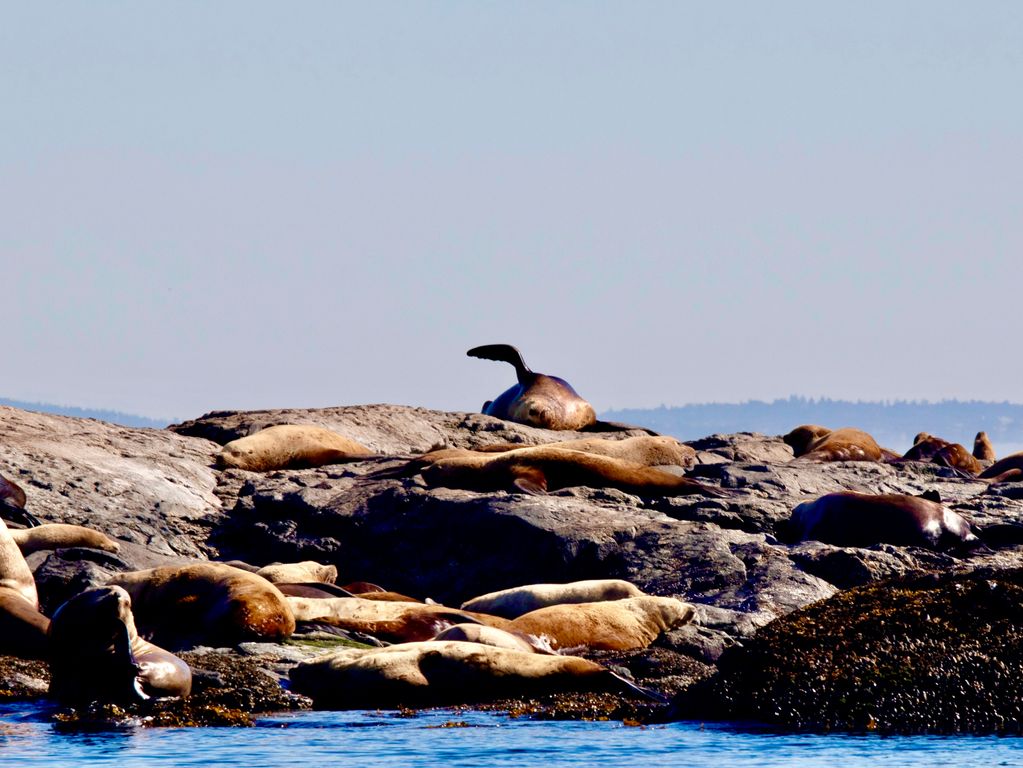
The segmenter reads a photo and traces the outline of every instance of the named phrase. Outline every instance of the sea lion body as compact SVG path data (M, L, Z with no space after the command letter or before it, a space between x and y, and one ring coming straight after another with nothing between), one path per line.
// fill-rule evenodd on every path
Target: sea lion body
M429 486L456 488L480 492L504 491L537 494L569 487L614 488L641 496L672 496L696 494L719 497L729 495L723 491L665 471L609 457L569 450L539 446L527 450L472 457L443 459L423 468L421 474Z
M644 595L612 601L552 605L520 616L509 623L507 630L547 639L555 650L582 646L596 650L632 650L645 648L663 632L691 621L695 611L692 606L675 598Z
M26 556L38 551L78 547L85 547L115 553L119 551L119 543L100 532L83 526L55 523L49 523L30 528L10 531L12 537L22 552Z
M511 632L495 627L479 624L458 624L447 628L436 635L432 640L439 641L463 641L533 653L554 653L550 646L537 638L521 633Z
M129 593L137 622L142 632L161 646L176 649L197 645L230 646L247 640L275 642L284 640L295 631L295 619L283 594L270 582L258 575L222 563L207 562L182 566L168 566L117 574L108 580L108 584L122 586Z
M507 443L487 446L480 449L479 453L504 453L512 451L526 451L538 448L553 448L577 451L619 459L650 467L659 466L675 466L690 470L696 463L697 457L695 449L670 436L635 436L618 440L603 438L586 438L548 443L537 446L525 446ZM446 458L451 456L440 456Z
M508 362L516 368L518 382L495 399L485 403L482 410L484 414L510 421L550 430L581 430L596 423L596 414L592 406L578 394L570 384L561 378L532 372L526 366L518 350L513 345L495 344L473 348L466 353L470 356L492 360Z
M988 435L985 431L979 431L976 436L974 443L973 456L980 461L985 462L994 462L996 459L996 455Z
M274 425L246 437L234 440L224 445L217 459L218 466L225 468L234 468L258 472L264 472L288 468L310 468L372 456L372 451L355 441L328 429L311 425Z
M597 663L576 657L540 654L461 641L426 641L369 649L347 649L301 663L290 672L293 689L312 698L317 707L344 708L394 708L398 706L452 705L511 697L527 697L565 690L621 690L623 682Z
M297 563L277 563L262 567L254 572L272 583L294 583L321 582L327 584L334 584L338 575L336 566L320 564L314 561L304 561Z
M45 658L47 646L47 632L49 621L39 610L39 601L33 574L6 524L0 518L0 653L25 658Z
M983 471L979 476L982 479L993 479L1007 472L1014 470L1023 470L1023 451L1021 451L1002 458Z
M882 449L868 433L854 428L844 428L833 430L816 425L801 425L782 437L783 441L793 448L795 458L804 461L882 461L889 457L889 453Z
M617 579L601 579L580 581L563 584L538 584L521 586L498 591L479 596L463 603L461 609L490 614L512 619L535 610L557 604L598 602L642 596L643 592L630 582Z
M837 546L862 547L885 543L901 546L922 546L938 549L971 547L980 543L968 522L938 502L916 496L897 494L869 494L850 492L838 492L824 495L815 500L801 503L794 509L788 523L789 538L798 541L813 539Z
M80 593L57 609L50 626L51 694L62 701L73 703L96 701L129 702L164 696L186 697L190 694L192 675L188 665L175 655L141 638L135 626L129 594L121 586L95 587Z

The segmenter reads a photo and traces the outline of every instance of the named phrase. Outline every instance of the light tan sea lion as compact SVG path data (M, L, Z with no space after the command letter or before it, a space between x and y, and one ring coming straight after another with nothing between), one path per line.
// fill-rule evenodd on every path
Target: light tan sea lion
M838 492L824 495L815 500L802 503L795 507L786 527L786 538L793 541L816 540L837 546L864 547L884 543L900 546L922 546L937 549L970 548L980 543L968 522L936 501L928 498L898 494L869 494L850 492Z
M783 436L783 441L792 448L796 459L804 461L880 461L897 456L882 449L870 435L860 430L852 428L844 428L833 430L816 425L801 425Z
M47 523L32 528L11 530L11 535L25 557L37 551L79 547L85 547L115 553L119 551L119 543L100 532L83 526L55 523Z
M986 431L981 431L976 434L973 451L973 456L980 461L988 462L992 462L996 460L996 455Z
M504 629L509 624L505 619L428 604L372 600L359 597L322 599L295 597L287 597L288 602L297 621L325 623L347 630L368 634L388 642L406 642L430 639L447 627L463 623L484 623Z
M275 586L260 576L222 563L205 562L183 566L165 566L139 571L116 574L108 580L108 584L124 587L130 595L135 617L141 631L160 646L177 649L198 645L232 646L244 641L282 641L294 633L295 619L285 598Z
M640 596L644 594L639 588L627 581L616 579L600 579L579 581L563 584L541 584L525 585L489 593L464 602L461 609L495 615L510 619L552 605L571 603L587 603L621 599Z
M595 662L571 656L547 655L458 641L426 641L369 649L347 649L301 663L291 670L290 678L293 689L312 698L318 708L394 708L400 706L452 705L512 697L519 698L570 690L639 690Z
M596 650L631 650L645 648L663 632L691 621L695 611L692 606L676 598L644 596L602 602L555 605L539 609L523 615L510 622L506 629L548 639L555 650L581 646Z
M368 448L331 430L311 425L278 425L268 427L256 433L227 443L223 448L217 459L219 466L261 472L290 468L307 468L360 459L374 455Z
M277 563L259 568L255 573L273 583L293 583L320 582L328 584L334 584L338 575L336 565L325 565L312 561L303 561L296 563Z
M548 443L537 446L526 446L510 443L493 444L479 449L479 453L505 453L509 451L526 451L537 448L554 448L572 450L619 459L650 467L655 466L677 466L688 470L695 465L697 458L695 449L670 436L655 436L643 435L616 440L605 438L586 438Z
M5 523L0 518L0 653L25 658L44 658L47 651L47 630L50 621L39 610L38 596L33 575L22 554Z
M436 635L432 640L439 641L459 641L479 643L485 645L527 652L546 653L555 653L549 644L538 638L519 632L511 632L495 627L478 624L458 624L447 628Z
M187 664L175 655L139 637L132 614L130 597L123 588L115 586L93 588L80 593L57 609L50 625L50 643L51 695L63 702L81 704L96 701L127 703L159 697L187 697L191 690L192 673Z
M637 495L658 497L696 494L715 497L731 495L726 492L671 473L609 457L575 451L540 446L532 449L480 457L460 457L438 460L420 471L428 486L455 488L480 492L504 491L535 494L540 494L568 487L614 488Z
M533 372L526 366L519 351L513 346L505 344L493 344L473 348L466 352L468 356L491 360L507 362L515 367L518 383L493 400L485 402L482 413L506 420L550 430L580 430L596 423L596 414L592 406L586 401L563 379Z
M1023 470L1023 451L1021 451L1002 458L986 469L978 476L982 479L994 479L1001 475L1012 470Z

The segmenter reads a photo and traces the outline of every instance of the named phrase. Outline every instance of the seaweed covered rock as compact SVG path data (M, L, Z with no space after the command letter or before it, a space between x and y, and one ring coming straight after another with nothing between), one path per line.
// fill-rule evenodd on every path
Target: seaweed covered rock
M719 660L717 673L680 694L672 705L676 719L749 719L792 728L814 730L870 730L911 733L1023 733L1023 569L1000 570L980 569L971 572L934 575L872 584L848 590L769 623L747 645L728 650Z

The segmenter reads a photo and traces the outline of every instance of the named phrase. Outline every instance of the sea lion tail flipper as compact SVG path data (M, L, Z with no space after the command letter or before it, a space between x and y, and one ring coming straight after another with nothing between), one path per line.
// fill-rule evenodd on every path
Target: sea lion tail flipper
M468 356L495 361L507 362L515 367L519 383L525 385L531 383L533 379L533 373L526 365L520 353L514 346L507 344L491 344L472 348L466 352Z
M545 475L541 470L531 467L517 469L515 473L515 478L512 484L513 488L521 492L531 495L545 495L547 492L547 481Z
M0 499L0 517L15 522L22 524L29 528L41 526L41 521L32 514L22 507L10 502L8 499Z
M623 693L632 693L637 695L641 698L646 699L661 704L667 704L670 699L657 692L639 685L620 674L608 669L608 673L613 678L624 688Z

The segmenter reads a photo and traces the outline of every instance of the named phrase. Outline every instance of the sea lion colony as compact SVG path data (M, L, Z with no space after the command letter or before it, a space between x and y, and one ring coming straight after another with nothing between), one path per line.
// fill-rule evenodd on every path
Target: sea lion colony
M48 659L52 672L51 695L76 705L94 699L124 702L163 696L187 696L192 683L187 665L172 652L199 645L230 646L250 640L280 643L308 624L383 643L384 648L340 651L297 666L291 684L323 706L361 707L474 701L500 695L528 695L538 691L574 689L635 690L599 664L571 655L590 651L645 649L662 633L692 621L693 607L677 597L648 595L629 581L609 579L557 584L510 585L508 589L467 600L458 609L421 601L358 581L338 587L336 564L312 562L251 566L246 563L197 562L115 574L106 585L78 593L48 617L41 614L27 555L52 548L82 547L116 554L119 542L101 532L78 526L35 523L30 494L0 475L0 513L23 528L0 528L0 653ZM648 435L615 440L590 438L527 446L494 443L478 450L435 448L385 471L366 471L366 478L456 488L483 493L540 494L578 485L617 489L645 497L685 494L728 499L740 493L681 476L697 462L696 451L671 437ZM963 552L981 544L982 533L934 499L900 495L833 493L808 499L796 507L779 537L791 541L817 540L841 546L866 547L881 543ZM802 425L784 436L795 461L933 462L994 483L1021 475L1023 454L995 461L986 433L978 433L973 456L960 446L923 433L903 457L885 449L861 430ZM314 425L275 425L224 445L216 464L222 469L264 472L379 459L381 455L342 434ZM509 362L516 368L518 384L484 406L484 413L556 429L587 429L597 423L589 407L564 380L530 372L513 346L493 345L470 350L470 355Z

